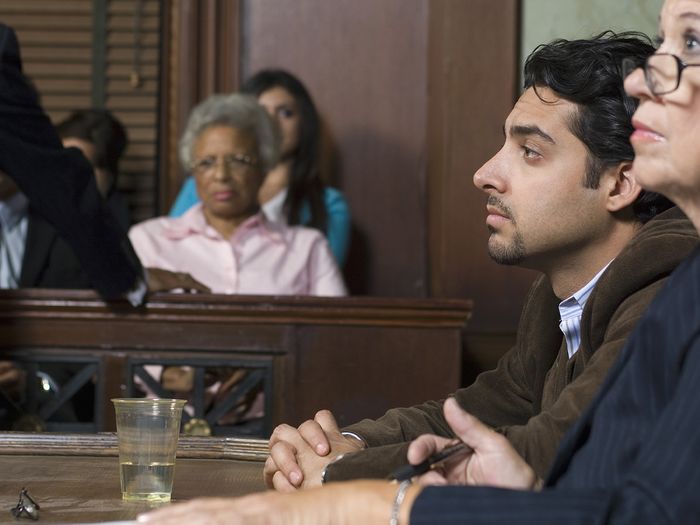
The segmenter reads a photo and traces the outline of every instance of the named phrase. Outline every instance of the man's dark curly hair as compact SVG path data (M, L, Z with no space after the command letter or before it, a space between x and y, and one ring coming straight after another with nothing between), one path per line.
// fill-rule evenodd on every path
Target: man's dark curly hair
M568 126L571 132L585 144L589 152L584 186L592 188L598 188L601 173L606 169L635 158L629 138L633 131L631 118L639 102L625 93L622 63L624 58L632 58L641 66L655 49L647 35L636 32L617 33L606 31L590 39L572 40L557 39L549 43L538 46L526 60L524 68L524 89L532 87L539 98L544 102L549 102L537 91L537 87L548 87L560 97L577 105L578 109ZM642 191L633 205L634 213L642 223L674 205L667 199L657 193Z

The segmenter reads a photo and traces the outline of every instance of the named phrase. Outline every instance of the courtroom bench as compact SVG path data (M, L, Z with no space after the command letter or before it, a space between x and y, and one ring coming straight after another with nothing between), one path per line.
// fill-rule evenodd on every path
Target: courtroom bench
M438 299L332 298L275 296L243 296L200 294L154 294L144 306L135 309L125 302L105 303L92 291L36 290L0 290L0 358L20 361L31 373L46 363L70 363L80 370L57 398L41 407L36 414L52 430L88 432L115 430L111 398L135 396L134 377L144 377L144 367L152 364L192 367L195 371L194 417L205 419L217 434L236 434L238 429L216 424L220 417L254 386L261 385L265 395L265 417L251 435L265 438L276 424L285 422L296 425L324 407L333 410L342 426L366 417L377 418L389 408L443 398L460 386L462 333L471 312L471 301ZM95 414L90 423L51 423L51 416L81 384L95 380ZM205 372L219 367L243 368L250 373L224 400L207 409L203 402ZM29 403L36 401L28 391Z

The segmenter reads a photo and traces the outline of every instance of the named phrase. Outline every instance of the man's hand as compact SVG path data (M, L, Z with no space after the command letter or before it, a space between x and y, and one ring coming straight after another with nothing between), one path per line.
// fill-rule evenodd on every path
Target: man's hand
M148 292L168 291L177 289L181 289L187 292L198 292L209 293L211 290L206 286L193 278L190 274L182 272L174 272L158 268L146 268Z
M455 484L468 485L485 485L516 489L532 489L536 487L537 477L532 469L519 455L503 435L499 434L483 424L476 418L461 409L454 398L449 398L444 405L444 412L447 422L458 437L474 450L472 454L447 461L419 478L420 484L435 485ZM455 441L432 435L423 435L416 439L410 446L407 455L410 464L418 464L434 453Z
M273 432L269 442L270 454L264 466L264 478L267 486L285 492L303 488L315 487L321 485L321 472L326 465L342 454L359 450L363 448L361 443L356 439L342 435L333 415L329 410L318 411L313 420L307 420L296 429L288 425L279 425Z
M26 372L22 369L18 367L13 363L9 361L0 361L0 389L13 399L18 399L22 394L26 385Z
M382 481L354 481L347 483L336 483L316 489L288 494L282 494L268 491L234 499L215 498L198 499L182 504L169 505L138 517L138 522L153 525L258 525L314 525L358 523L386 523L391 513L391 506L397 490L397 485ZM408 523L411 506L422 487L414 485L409 488L400 509L399 523Z

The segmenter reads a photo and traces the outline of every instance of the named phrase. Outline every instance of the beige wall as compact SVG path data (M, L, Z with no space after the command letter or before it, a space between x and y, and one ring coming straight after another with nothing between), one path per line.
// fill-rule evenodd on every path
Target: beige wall
M522 0L521 63L537 45L558 38L586 38L607 29L617 31L634 30L643 32L652 37L656 35L657 27L657 19L663 0Z

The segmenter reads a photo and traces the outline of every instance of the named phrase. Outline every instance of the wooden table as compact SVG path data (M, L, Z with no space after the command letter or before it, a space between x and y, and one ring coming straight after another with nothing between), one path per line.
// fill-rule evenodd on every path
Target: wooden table
M72 436L68 435L4 433L0 435L0 524L17 524L9 510L16 505L20 488L25 487L41 507L39 523L84 523L133 519L140 513L155 507L142 503L126 502L121 499L116 441L114 434ZM173 501L181 501L204 496L238 496L265 489L262 479L262 461L265 456L266 442L257 440L238 440L231 438L190 438L182 437L178 450L173 491Z

